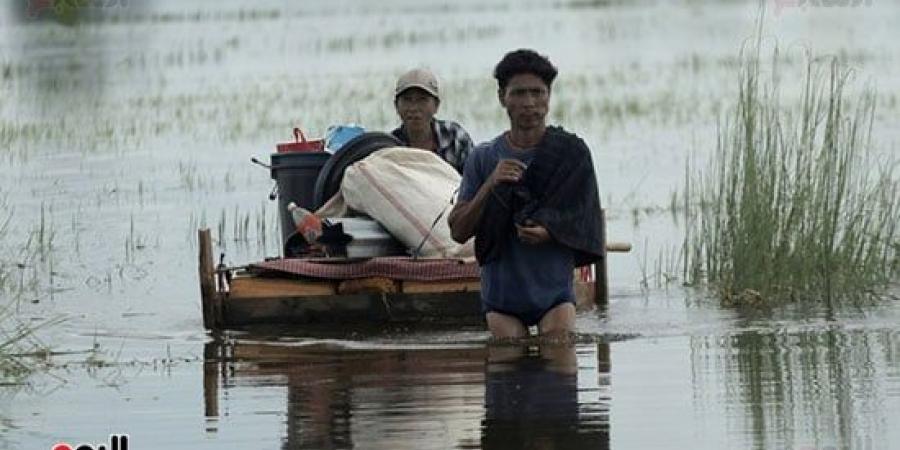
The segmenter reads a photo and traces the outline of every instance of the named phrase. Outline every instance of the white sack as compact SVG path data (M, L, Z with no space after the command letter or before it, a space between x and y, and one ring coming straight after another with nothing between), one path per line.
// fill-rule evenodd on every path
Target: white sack
M393 147L380 150L347 168L342 180L341 191L347 206L368 215L377 221L408 248L413 250L428 236L419 254L425 257L451 257L466 258L474 255L472 242L461 245L452 240L447 218L452 207L450 202L460 184L461 178L454 168L432 152L404 147Z

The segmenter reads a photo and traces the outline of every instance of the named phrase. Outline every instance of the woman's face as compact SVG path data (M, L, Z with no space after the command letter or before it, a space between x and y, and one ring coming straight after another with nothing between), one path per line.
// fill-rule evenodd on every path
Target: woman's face
M417 88L411 88L402 92L395 100L395 106L400 119L407 128L422 129L429 126L438 109L439 102L436 98L425 91Z

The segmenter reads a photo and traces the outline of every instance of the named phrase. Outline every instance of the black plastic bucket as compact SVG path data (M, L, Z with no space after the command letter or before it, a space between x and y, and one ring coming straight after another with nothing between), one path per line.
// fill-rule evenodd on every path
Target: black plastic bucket
M291 215L286 206L292 202L313 212L321 205L316 204L315 197L316 181L322 168L331 157L331 153L321 152L285 152L271 154L271 177L277 182L278 196L278 207L282 236L282 243L286 242L295 229Z

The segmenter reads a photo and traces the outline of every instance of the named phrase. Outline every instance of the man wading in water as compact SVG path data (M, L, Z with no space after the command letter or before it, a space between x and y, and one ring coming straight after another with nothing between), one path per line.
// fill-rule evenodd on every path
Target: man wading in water
M560 128L546 125L552 83L558 72L547 58L531 50L520 49L506 54L493 71L498 83L498 97L509 118L510 129L491 141L478 145L466 162L457 202L448 218L453 238L461 243L475 235L476 255L481 267L481 300L488 327L496 338L515 338L528 336L528 326L537 325L541 335L568 336L574 331L575 303L573 272L575 267L593 263L604 257L598 192L589 149L580 138Z

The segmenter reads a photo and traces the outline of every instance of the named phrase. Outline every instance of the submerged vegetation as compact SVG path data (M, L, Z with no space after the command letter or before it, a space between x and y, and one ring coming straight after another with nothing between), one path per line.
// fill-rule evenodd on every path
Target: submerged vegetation
M39 345L33 338L34 327L19 321L15 310L24 284L16 280L16 270L21 270L17 265L8 261L4 254L0 252L0 386L21 383L26 376L31 373L33 367L23 360L23 354L35 352ZM12 212L8 207L4 197L0 191L0 242L4 242L13 216Z
M771 72L762 70L758 42L754 53L743 57L737 103L719 128L717 152L709 171L686 183L695 208L690 212L685 242L685 279L692 284L707 282L725 302L746 301L835 300L877 295L900 274L897 219L900 215L900 187L895 176L895 162L875 152L871 140L876 104L871 88L852 95L847 90L853 73L834 59L808 61L799 99L782 101L777 49L772 59Z

